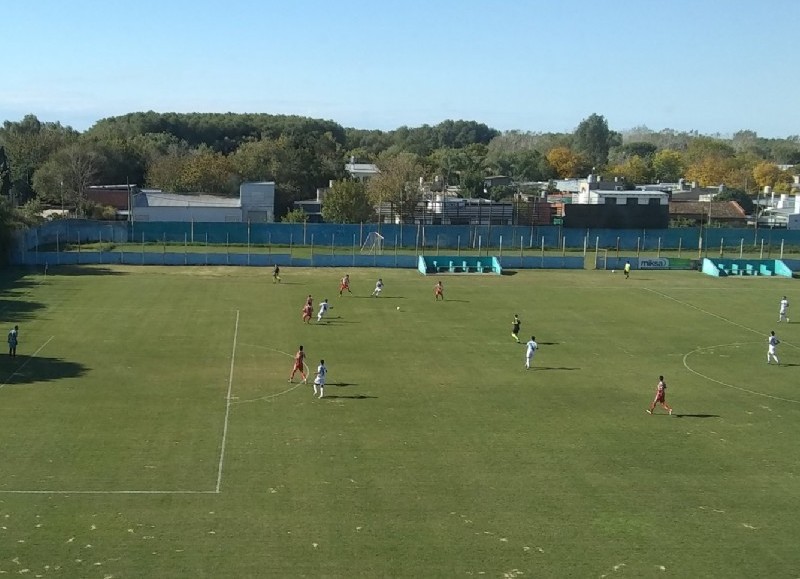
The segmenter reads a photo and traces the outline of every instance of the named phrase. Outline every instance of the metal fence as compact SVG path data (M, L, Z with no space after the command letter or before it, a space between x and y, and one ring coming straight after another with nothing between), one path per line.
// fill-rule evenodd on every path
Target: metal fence
M630 252L669 250L713 251L718 248L751 250L767 248L771 253L781 249L800 251L800 232L781 229L686 228L649 230L567 229L560 226L462 226L374 224L370 223L350 225L324 224L298 224L154 222L143 223L125 222L103 222L80 220L59 220L25 231L17 237L17 251L62 251L78 244L137 244L267 246L300 246L360 249L369 234L374 231L382 235L384 252L399 248L423 253L441 249L454 250L486 250L505 251L540 249L586 250L607 249Z

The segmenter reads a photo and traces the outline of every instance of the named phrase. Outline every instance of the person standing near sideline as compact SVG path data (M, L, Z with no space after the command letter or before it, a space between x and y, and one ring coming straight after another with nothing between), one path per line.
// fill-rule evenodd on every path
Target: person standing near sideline
M531 339L527 342L525 366L525 370L530 369L531 363L535 354L538 349L538 345L536 341L534 336L531 336Z
M9 331L8 335L9 357L16 357L16 353L18 342L18 335L19 329L17 324Z
M767 363L770 364L773 358L776 364L780 365L779 359L776 354L776 348L780 341L773 330L768 338L768 342Z
M626 279L628 279L630 275L631 267L631 266L630 262L626 260L623 270Z
M313 383L314 391L315 396L318 392L318 397L321 399L324 395L324 388L327 372L327 368L324 359L322 359L317 369L317 373Z
M789 303L787 297L784 295L780 302L779 311L779 315L778 324L783 320L789 323L788 311Z
M659 381L657 385L656 395L650 406L646 411L647 413L652 415L655 408L656 404L660 404L663 408L667 410L670 415L672 415L673 410L666 402L666 392L667 386L663 376L659 376Z
M279 283L281 282L280 273L280 267L276 264L275 263L273 270L273 283Z
M521 343L518 336L520 329L521 322L519 316L515 313L512 325L512 336L517 343Z

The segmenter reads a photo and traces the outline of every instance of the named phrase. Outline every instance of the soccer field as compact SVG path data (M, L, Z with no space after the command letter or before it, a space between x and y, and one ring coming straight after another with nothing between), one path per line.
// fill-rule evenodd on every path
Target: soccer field
M522 271L501 276L427 276L407 270L283 269L281 284L273 284L269 268L119 267L50 268L48 273L7 270L0 279L0 315L7 329L20 324L19 356L0 360L0 574L48 577L516 577L797 577L800 573L800 391L800 324L776 323L781 296L796 302L793 279L714 278L695 272L634 271L630 279L605 271ZM329 369L325 400L314 399L310 385L287 383L294 353L302 343L312 371L323 357ZM324 323L301 324L301 308L308 293L333 304ZM664 374L674 415L646 414L659 374ZM524 370L525 348L510 337L513 314L521 315L521 342L535 335L540 347L530 371ZM769 330L778 334L780 366L765 364ZM353 294L338 295L338 279L349 272ZM444 281L446 301L434 302L433 283ZM379 276L386 284L381 298L369 297Z

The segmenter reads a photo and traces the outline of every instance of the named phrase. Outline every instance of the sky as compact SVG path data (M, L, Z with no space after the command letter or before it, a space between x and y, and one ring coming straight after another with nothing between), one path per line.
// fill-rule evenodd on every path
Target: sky
M603 114L612 130L623 131L642 126L728 136L739 130L752 130L764 137L780 138L800 134L800 75L796 70L800 44L800 0L413 0L397 1L267 0L34 0L2 2L0 48L5 58L0 71L0 120L19 120L28 113L84 131L102 118L140 111L175 112L239 112L300 115L333 120L346 127L389 130L456 119L475 120L502 131L570 132L590 114Z

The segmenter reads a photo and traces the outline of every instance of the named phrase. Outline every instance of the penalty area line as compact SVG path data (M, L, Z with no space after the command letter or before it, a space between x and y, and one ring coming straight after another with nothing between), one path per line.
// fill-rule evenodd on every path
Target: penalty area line
M23 368L28 365L28 363L36 357L38 353L54 339L54 336L50 336L50 338L36 350L33 354L29 356L27 360L22 364L8 377L4 383L0 384L0 388L10 385L10 381L11 381L13 377L20 373Z
M765 337L768 335L760 331L738 323L725 317L706 310L687 302L678 299L656 290L644 287L643 289L682 305L689 307L698 311L745 330ZM781 343L794 348L800 349L797 345L781 340Z
M783 398L737 386L712 378L695 370L688 365L687 360L691 355L702 351L720 348L745 345L748 344L754 344L757 342L735 342L737 343L722 344L696 348L683 356L683 364L686 369L692 373L711 382L746 393L788 403L800 404L800 401L792 399Z
M217 478L216 482L215 493L219 493L221 488L223 470L228 429L231 404L232 400L231 396L234 371L235 359L239 325L240 311L236 310L236 316L231 358L228 385L226 399L226 406L220 450Z

